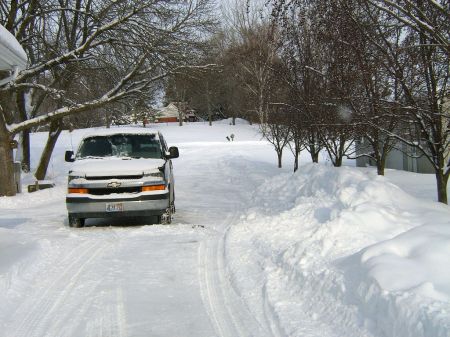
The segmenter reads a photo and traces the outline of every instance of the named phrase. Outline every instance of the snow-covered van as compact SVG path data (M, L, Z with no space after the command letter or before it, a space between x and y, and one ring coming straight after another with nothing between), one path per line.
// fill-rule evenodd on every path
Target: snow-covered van
M156 216L157 223L170 224L175 207L174 179L171 159L179 156L177 147L168 147L160 132L133 128L117 128L100 130L83 138L75 154L71 151L66 151L65 160L73 163L68 174L68 192L66 199L70 227L83 227L86 218L95 218L133 216Z

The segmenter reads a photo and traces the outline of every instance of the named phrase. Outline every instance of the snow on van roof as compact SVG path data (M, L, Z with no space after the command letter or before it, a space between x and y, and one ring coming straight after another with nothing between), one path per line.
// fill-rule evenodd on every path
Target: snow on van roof
M157 139L159 130L152 128L134 127L128 126L126 127L120 127L102 128L94 129L84 135L82 139L95 136L106 136L120 134L142 134L155 135Z

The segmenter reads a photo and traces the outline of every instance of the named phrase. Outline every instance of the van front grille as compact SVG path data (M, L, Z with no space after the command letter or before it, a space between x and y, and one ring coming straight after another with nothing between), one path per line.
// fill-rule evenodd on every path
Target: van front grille
M141 191L141 187L124 187L120 188L93 188L89 189L89 194L96 195L107 195L117 193L140 193Z

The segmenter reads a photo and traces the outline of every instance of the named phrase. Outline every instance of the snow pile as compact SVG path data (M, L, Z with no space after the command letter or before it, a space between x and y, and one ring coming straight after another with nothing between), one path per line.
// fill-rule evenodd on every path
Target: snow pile
M273 329L283 336L423 336L444 337L450 330L450 270L446 261L450 251L450 210L448 206L414 198L372 171L366 171L347 167L335 168L312 164L301 167L298 174L280 174L268 180L254 193L253 206L227 234L226 257L233 284L261 322L271 316Z
M391 291L409 291L435 300L450 301L450 268L446 268L450 254L450 229L447 222L420 226L400 235L395 238L375 245L364 250L361 259L370 276L375 279L382 288Z
M359 255L366 279L361 282L358 294L364 302L363 310L366 315L372 316L383 311L384 316L378 315L377 324L385 334L396 336L448 336L450 329L450 271L448 260L450 253L450 222L447 214L447 221L441 221L437 218L422 219L425 224L401 234L394 238L374 245L362 251Z

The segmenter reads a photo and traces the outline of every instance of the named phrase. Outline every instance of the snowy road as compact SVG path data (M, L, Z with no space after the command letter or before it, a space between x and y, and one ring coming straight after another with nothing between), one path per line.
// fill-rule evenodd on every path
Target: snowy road
M237 220L247 206L249 192L255 189L257 182L243 174L245 161L239 158L239 152L251 151L255 144L240 146L238 151L225 144L205 148L192 143L180 147L183 156L175 162L177 205L177 212L173 226L147 226L144 220L131 219L121 220L89 220L85 229L72 229L67 226L63 186L33 195L26 195L19 202L11 203L0 215L0 229L14 226L31 253L22 258L16 257L20 261L9 275L2 303L8 303L0 312L1 336L29 337L50 336L119 336L218 336L222 337L255 336L271 336L270 322L256 322L230 284L224 264L224 234L229 226ZM17 251L27 251L22 247L17 247Z
M179 230L175 233L170 229L147 233L142 229L114 229L107 228L103 231L99 229L88 229L76 239L78 243L70 242L75 246L59 256L57 262L36 278L25 299L11 318L8 329L3 331L5 336L158 336L191 335L209 336L213 335L208 318L202 306L196 271L196 247L198 236L190 231Z

